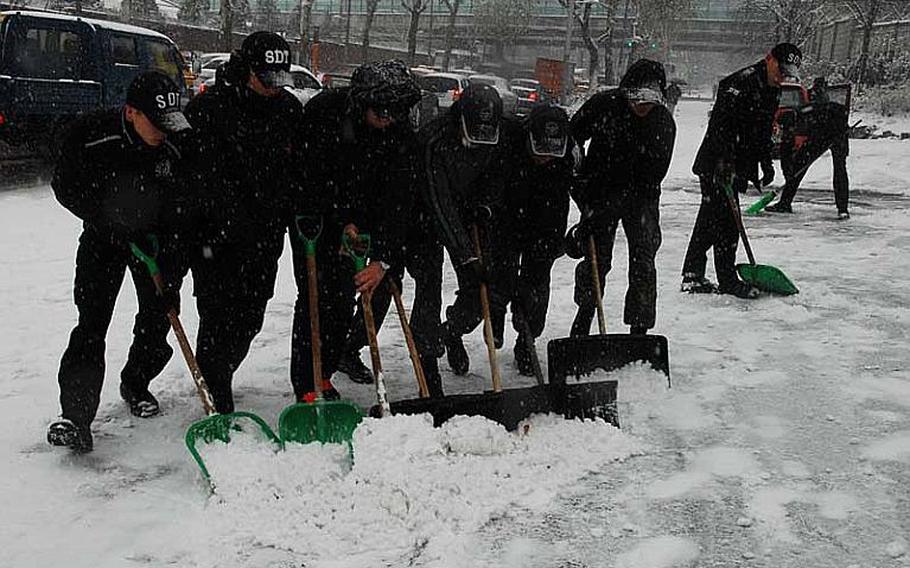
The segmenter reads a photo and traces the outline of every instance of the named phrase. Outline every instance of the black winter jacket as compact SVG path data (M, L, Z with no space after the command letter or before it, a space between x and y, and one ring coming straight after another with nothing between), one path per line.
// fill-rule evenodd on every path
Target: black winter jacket
M748 180L755 181L759 179L758 166L763 162L770 163L771 159L773 118L779 103L780 89L769 85L767 79L767 65L764 60L726 77L719 83L716 99L709 121L708 128L695 160L692 173L702 176L713 176L719 161L734 163L736 176Z
M491 225L504 221L505 193L506 184L511 175L508 144L502 131L498 145L479 145L469 148L462 143L461 113L459 104L455 103L447 114L430 123L420 131L420 138L423 144L425 181L422 197L424 206L434 221L440 239L445 246L455 267L459 267L476 257L470 229L479 206L488 207L492 213Z
M507 214L512 222L513 241L523 252L536 258L557 258L563 254L564 235L566 231L570 196L572 189L574 163L573 152L574 144L570 139L565 157L553 159L543 165L534 162L530 149L527 130L523 125L509 122L507 127L510 140L509 144L513 155L511 159L515 169L506 189Z
M420 155L416 136L407 123L392 125L382 130L372 129L365 124L362 110L354 109L346 88L321 92L308 102L305 108L300 136L304 143L304 191L296 209L301 215L310 211L323 215L325 244L337 250L342 229L348 223L354 223L360 232L371 234L372 243L370 258L399 266L404 259L405 237L410 223L420 170Z
M618 88L593 95L571 118L570 131L581 148L588 139L592 140L578 175L587 183L580 184L574 196L581 207L595 210L610 207L620 207L629 198L657 198L660 193L660 185L668 170L672 156L676 132L675 122L668 109L662 106L655 107L642 119L632 112L627 100Z
M121 109L111 109L76 118L64 131L60 154L51 185L59 202L83 221L85 225L97 231L109 233L114 241L123 243L148 233L177 233L181 227L191 186L187 166L177 145L168 139L158 148L146 145L127 121Z
M301 173L300 134L299 130L303 105L292 95L284 91L276 98L266 98L255 93L247 87L220 83L205 93L192 99L185 109L186 117L196 131L200 147L200 161L208 170L200 181L202 226L201 237L205 242L256 242L261 235L283 231L290 219L294 199L300 192Z

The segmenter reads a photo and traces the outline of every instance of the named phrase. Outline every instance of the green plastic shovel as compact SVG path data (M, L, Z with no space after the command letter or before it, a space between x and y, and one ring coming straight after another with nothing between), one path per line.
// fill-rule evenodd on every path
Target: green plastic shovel
M724 182L724 187L731 210L737 223L738 229L749 259L749 264L738 264L736 268L741 279L745 282L763 291L780 295L790 295L798 293L798 289L786 275L779 269L773 266L757 264L746 233L739 207L735 200L732 178Z
M314 385L315 390L312 401L299 402L284 409L279 418L279 435L283 443L292 442L306 444L315 442L326 443L346 443L352 453L352 442L353 432L362 420L364 414L357 405L351 402L342 400L327 401L323 397L323 374L321 360L321 342L318 309L318 281L316 267L316 244L322 229L321 221L305 216L297 216L295 220L296 234L305 245L308 279L308 286ZM301 226L302 221L306 228Z
M225 414L218 414L211 396L175 307L168 305L167 316L190 372L207 417L192 424L187 431L185 438L187 448L199 467L204 477L214 490L215 485L198 449L201 444L230 443L232 436L242 433L250 435L263 442L271 445L276 452L282 447L279 439L265 421L257 415L247 412L236 412ZM164 298L164 282L156 259L159 249L157 237L149 235L148 239L152 250L147 254L136 244L131 242L130 247L134 256L145 264L152 279L158 295Z

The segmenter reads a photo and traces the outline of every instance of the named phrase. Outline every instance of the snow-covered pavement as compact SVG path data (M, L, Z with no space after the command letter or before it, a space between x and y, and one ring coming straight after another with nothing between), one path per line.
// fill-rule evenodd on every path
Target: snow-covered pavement
M136 306L130 283L124 285L108 339L108 375L95 432L96 452L75 458L45 445L45 426L57 414L56 368L76 316L71 297L78 221L55 202L47 185L0 192L0 295L4 325L0 345L0 501L3 507L0 566L122 567L126 566L349 567L394 566L656 568L679 566L910 568L910 289L910 235L910 141L852 140L850 159L852 219L836 222L828 156L810 170L792 214L746 219L757 260L783 268L801 290L800 295L747 302L724 296L689 296L678 293L680 265L699 201L696 180L689 171L711 105L683 100L677 112L680 135L662 201L663 246L658 257L659 299L657 332L668 336L674 389L667 391L659 376L636 368L620 371L620 433L607 426L537 419L526 435L507 435L480 421L462 421L434 431L413 418L370 423L358 436L354 469L348 473L331 453L291 453L265 468L263 479L247 479L249 462L239 461L220 496L209 498L181 439L188 425L202 416L181 359L176 356L153 386L165 413L149 421L133 418L115 392ZM264 328L234 382L239 408L255 411L272 423L291 398L288 377L289 332L295 289L287 253ZM402 338L393 316L379 337L392 398L417 396ZM572 316L573 261L562 259L554 269L550 319L541 342L566 335ZM607 286L608 326L619 332L626 278L625 242L620 236ZM473 368L469 378L445 377L448 391L480 390L489 384L480 330L467 339ZM364 406L372 402L372 387L335 379L341 392ZM506 385L521 384L511 363L511 335L501 354ZM197 321L187 281L184 322L192 337Z

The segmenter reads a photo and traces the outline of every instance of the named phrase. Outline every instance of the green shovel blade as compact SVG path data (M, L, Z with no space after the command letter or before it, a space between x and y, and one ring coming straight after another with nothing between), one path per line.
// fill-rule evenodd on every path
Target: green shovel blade
M745 215L757 215L776 197L777 193L776 191L770 191L763 194L762 197L745 210Z
M363 411L356 405L348 401L339 400L335 401L318 401L311 403L297 403L284 409L279 418L279 436L283 443L292 442L306 444L314 442L329 443L351 443L354 431L363 418Z
M790 295L798 293L799 291L789 278L779 269L773 266L754 264L738 264L737 270L741 279L745 282L763 291L780 295Z
M280 440L264 420L256 415L248 412L235 412L227 414L215 414L192 424L187 431L185 441L189 451L201 470L205 478L211 482L210 474L199 451L200 447L215 443L229 444L233 435L245 433L259 437L263 443L273 445L276 451L282 449Z

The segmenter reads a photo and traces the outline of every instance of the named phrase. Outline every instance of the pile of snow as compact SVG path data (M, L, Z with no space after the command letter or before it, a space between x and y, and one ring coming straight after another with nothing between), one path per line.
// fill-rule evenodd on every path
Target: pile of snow
M603 421L568 421L558 416L534 416L513 433L482 417L455 417L437 429L428 415L366 419L355 432L352 466L346 444L288 444L285 452L276 452L255 438L243 437L206 449L204 458L217 488L206 509L198 537L209 544L197 560L201 566L217 566L260 551L281 550L281 558L314 566L330 566L342 556L347 566L404 565L418 554L423 562L450 564L470 549L486 524L509 515L544 510L561 492L572 487L578 479L612 461L622 460L640 451L638 442Z

